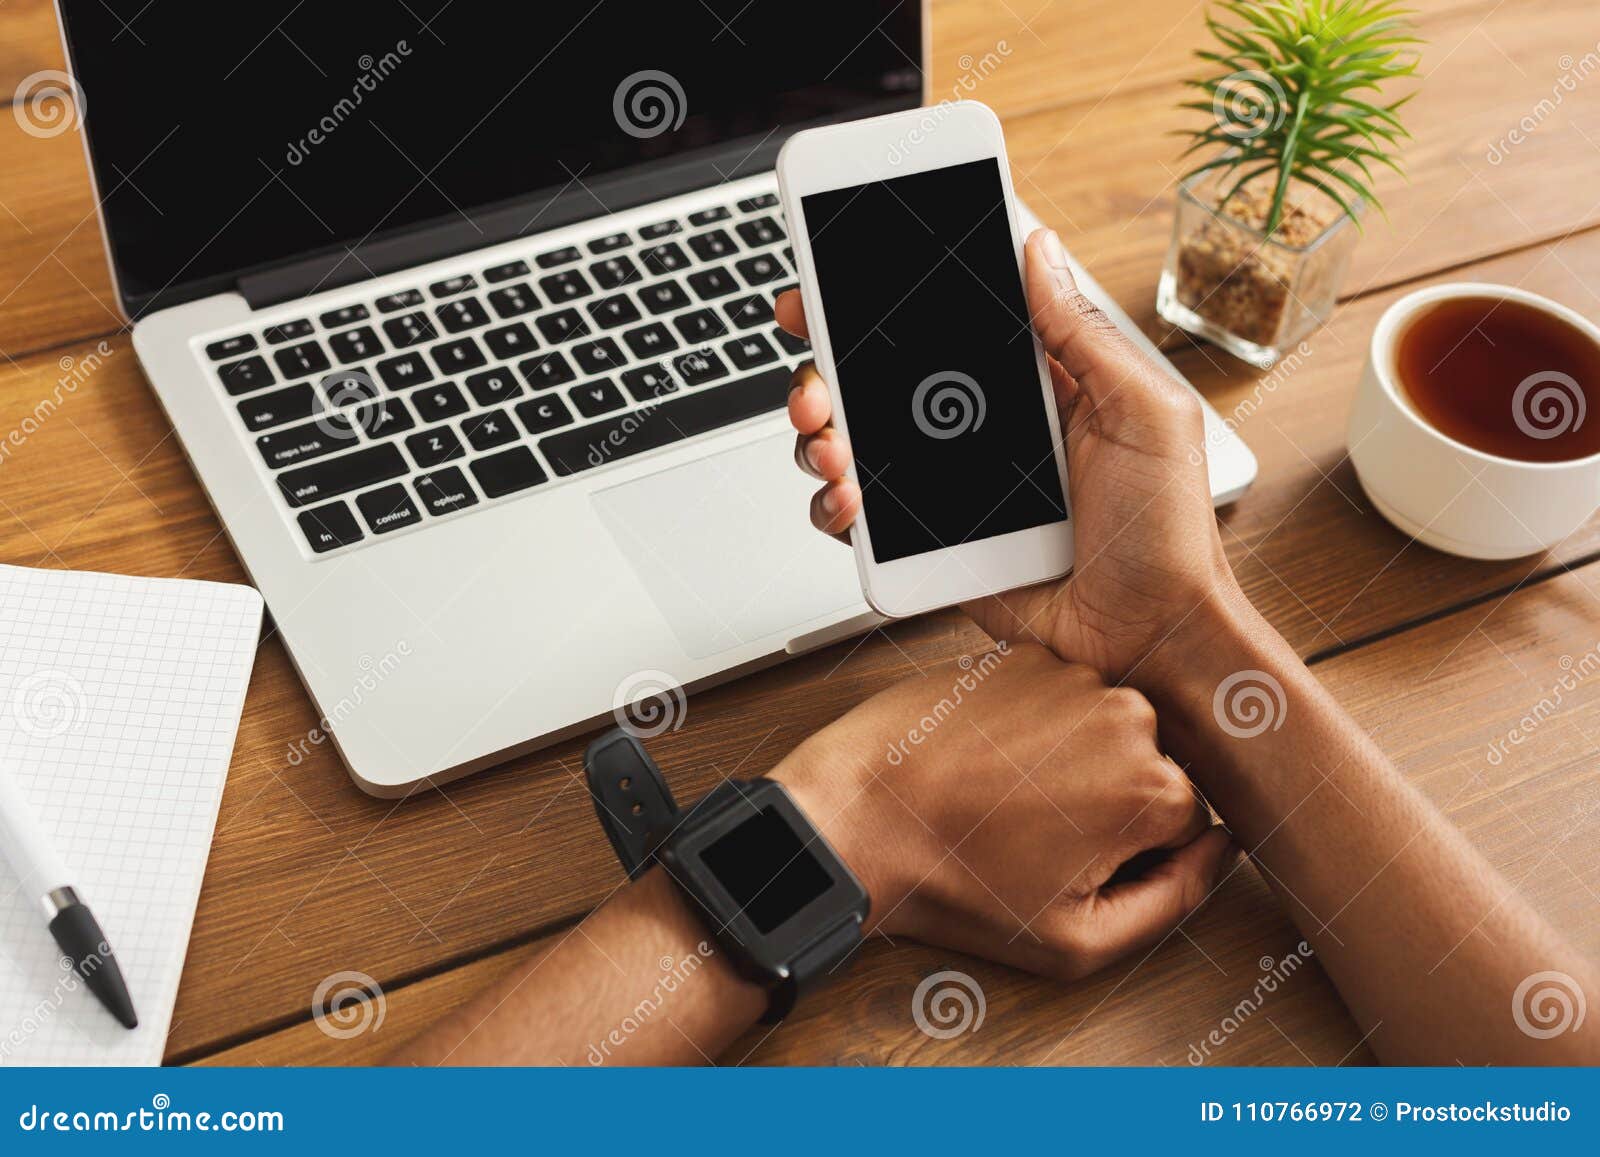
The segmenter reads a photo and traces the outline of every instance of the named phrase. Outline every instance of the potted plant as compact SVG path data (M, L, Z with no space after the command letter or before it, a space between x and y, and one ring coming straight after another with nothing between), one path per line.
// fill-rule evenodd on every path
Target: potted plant
M1414 24L1397 0L1225 0L1217 5L1234 19L1226 23L1208 13L1206 22L1220 49L1196 52L1211 67L1209 75L1185 82L1206 95L1181 106L1210 114L1206 127L1182 133L1191 140L1183 155L1200 154L1204 159L1181 177L1173 238L1160 281L1156 308L1164 319L1264 368L1331 315L1365 207L1378 205L1371 189L1375 165L1401 171L1394 154L1408 135L1397 114L1412 93L1384 103L1389 84L1416 71Z

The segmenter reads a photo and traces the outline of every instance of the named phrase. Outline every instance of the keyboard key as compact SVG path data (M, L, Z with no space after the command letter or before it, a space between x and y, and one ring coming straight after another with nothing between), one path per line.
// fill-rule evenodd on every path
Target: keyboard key
M539 317L535 323L546 340L552 344L559 344L568 340L589 335L591 331L586 320L574 309L564 309Z
M541 439L538 446L558 476L567 476L600 463L663 447L681 438L692 437L755 416L784 408L791 380L789 370L780 366L751 377L666 399L647 409L616 414L589 424L547 435Z
M450 418L466 411L469 407L465 398L453 383L445 382L412 392L410 396L413 405L424 422L435 422Z
M695 346L706 344L713 339L726 336L729 332L725 323L711 309L701 308L674 318L673 323L687 344Z
M412 352L378 362L376 366L379 376L386 386L392 390L400 390L428 382L433 380L433 374L419 352Z
M664 325L658 322L629 330L623 335L625 343L636 357L641 359L659 356L678 348L678 343Z
M280 469L301 461L306 461L350 447L358 441L358 436L348 420L340 416L331 415L318 421L276 432L262 435L255 441L269 469Z
M245 399L238 404L239 412L249 430L255 431L310 417L322 409L311 383L301 383L283 389Z
M330 407L335 409L357 403L370 401L378 397L381 392L377 382L363 370L335 371L321 379L320 387L324 398Z
M484 341L495 358L503 360L510 360L523 356L537 348L538 344L531 331L524 322L515 322L508 325L487 331L483 335Z
M626 400L610 379L598 379L575 387L569 391L569 398L581 414L586 417L596 417L601 414L626 406Z
M776 258L770 255L760 254L736 262L735 267L747 283L752 286L759 286L779 280L788 275Z
M570 246L536 256L535 261L539 268L548 269L580 260L582 255L576 247Z
M784 240L786 235L780 226L770 217L762 217L753 220L740 222L735 229L748 247L758 248Z
M290 506L299 507L374 485L406 474L410 467L393 443L384 442L349 453L295 468L277 476L278 485Z
M788 355L798 355L807 353L810 349L809 342L804 339L795 336L780 328L775 328L771 333L779 345Z
M409 435L405 440L406 445L419 466L426 468L465 456L466 451L453 431L447 425Z
M693 387L728 375L728 370L716 353L709 349L688 351L671 359L669 363L674 374L687 385Z
M431 320L425 313L415 312L383 322L383 328L391 343L396 349L402 349L436 339L439 335Z
M256 355L218 367L217 373L228 394L236 396L247 393L274 383L276 379L262 356Z
M725 268L712 268L689 274L687 280L690 286L702 300L708 300L739 291L740 285Z
M358 496L355 501L363 517L375 535L417 524L423 520L422 514L413 501L403 484L397 483Z
M468 441L475 450L487 450L518 439L520 434L505 411L495 410L473 415L462 422L462 429Z
M459 275L431 284L429 290L433 297L440 298L452 296L478 287L478 283L472 275L468 274Z
M736 327L741 329L772 322L774 316L772 307L762 295L752 295L724 303L723 310Z
M689 264L690 259L680 246L675 243L668 242L652 247L641 252L640 257L648 273L658 275L676 272Z
M620 375L623 385L636 400L643 402L649 402L677 390L677 383L660 363L654 363L628 370Z
M496 266L484 271L483 275L486 281L492 283L497 283L526 275L530 273L529 267L525 261L518 260Z
M428 512L436 516L447 514L475 505L478 500L460 469L455 467L446 468L419 475L413 480L417 493Z
M731 215L730 211L724 206L718 206L692 213L688 217L689 223L693 226L701 226L728 219Z
M740 200L737 204L739 211L748 213L779 205L779 199L777 194L768 192L753 197Z
M407 309L423 304L424 299L419 290L407 290L379 298L376 303L379 310L384 313L392 313L402 309Z
M359 542L363 537L360 527L344 502L340 501L303 512L298 517L298 521L311 549L318 554Z
M561 353L547 352L519 362L517 367L519 372L531 388L537 391L554 387L575 380L576 375Z
M570 424L573 420L573 416L557 394L520 403L516 407L516 413L530 433L537 435Z
M390 397L369 405L364 406L354 412L355 423L372 439L382 439L412 429L416 423L402 400L397 397Z
M738 248L731 238L724 230L718 229L688 238L688 245L702 261L714 261L734 254Z
M524 446L517 446L492 455L476 459L470 463L470 468L479 485L488 497L495 498L545 482L547 477L535 458L531 450Z
M490 305L501 319L508 319L529 312L537 308L540 303L532 288L525 283L520 283L491 291L487 296Z
M374 329L367 326L360 327L333 334L328 339L329 346L340 363L345 365L371 357L385 351Z
M256 349L258 344L255 337L249 334L245 334L212 342L206 346L207 355L214 361L220 361Z
M320 315L320 322L326 328L333 329L367 319L370 315L368 308L364 305L356 304L329 311Z
M467 372L487 365L487 359L473 338L465 337L441 343L430 348L429 352L442 374L449 375Z
M669 220L642 227L638 231L640 238L644 240L652 240L681 232L682 228L681 224L675 220Z
M277 350L273 356L281 374L287 379L320 373L330 368L330 363L326 353L317 342L314 340Z
M275 345L308 337L315 331L311 322L305 318L292 321L270 326L263 331L263 335L269 344Z
M451 333L460 333L487 323L489 318L482 305L474 298L459 298L439 306L435 312L447 331Z
M612 328L641 320L641 315L637 307L626 294L617 294L612 296L595 300L587 304L587 310L596 323L604 329Z
M579 299L590 294L592 290L580 272L576 270L569 270L540 279L539 283L545 294L553 302L565 302Z
M642 288L638 291L640 299L652 314L658 315L691 305L691 300L681 286L676 281L665 281Z
M625 231L590 240L586 245L591 254L597 254L614 251L632 245L632 239Z
M590 265L589 271L596 284L603 290L614 289L622 285L640 280L642 276L633 261L625 256L616 256Z
M522 387L508 367L497 367L465 377L465 385L479 405L486 406L498 405L522 393Z
M607 336L594 341L580 344L572 348L571 353L583 373L590 375L605 373L621 367L626 359L614 340Z
M724 344L722 348L738 370L749 370L778 360L778 353L759 332L742 336Z

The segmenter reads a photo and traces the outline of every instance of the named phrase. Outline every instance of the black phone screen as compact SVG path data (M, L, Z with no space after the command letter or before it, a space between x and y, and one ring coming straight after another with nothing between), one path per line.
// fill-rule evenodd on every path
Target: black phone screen
M1061 521L1067 518L997 160L990 159L804 196L803 209L875 560L880 563Z

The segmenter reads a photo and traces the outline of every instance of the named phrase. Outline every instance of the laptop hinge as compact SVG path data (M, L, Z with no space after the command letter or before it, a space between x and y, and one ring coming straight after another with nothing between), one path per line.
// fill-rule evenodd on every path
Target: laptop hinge
M342 248L271 269L240 276L236 287L253 309L260 309L290 300L589 219L771 169L784 139L804 125L793 125L786 133L775 133L753 145L748 140L701 151L670 162L655 162L595 180L573 179L554 192L497 208L462 214L351 249Z

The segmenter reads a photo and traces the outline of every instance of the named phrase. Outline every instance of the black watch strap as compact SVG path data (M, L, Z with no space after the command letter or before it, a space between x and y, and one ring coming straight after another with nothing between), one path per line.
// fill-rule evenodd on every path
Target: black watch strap
M598 820L630 879L636 879L652 862L656 844L672 830L679 818L679 808L661 772L635 735L615 728L594 741L585 752L586 775Z
M773 1024L785 1018L804 993L827 982L833 972L862 942L861 926L859 920L851 919L837 925L823 937L805 948L794 960L790 977L769 991L769 1003L761 1023Z

